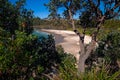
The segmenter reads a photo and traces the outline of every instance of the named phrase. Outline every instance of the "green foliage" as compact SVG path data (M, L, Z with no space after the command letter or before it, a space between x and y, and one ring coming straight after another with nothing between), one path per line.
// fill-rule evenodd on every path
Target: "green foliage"
M17 9L16 11L14 4L13 6L10 2L7 1L9 0L4 0L0 1L1 6L0 4L0 11L1 9L0 14L0 27L1 27L6 30L12 33L13 34L15 29L19 29L18 28L17 18L19 13Z
M50 69L52 65L53 67L55 63L59 62L59 57L56 50L55 49L55 42L52 36L50 34L50 37L49 35L47 39L43 37L39 39L41 40L39 45L41 46L41 50L39 51L39 55L42 55L40 56L38 61L40 62L43 67L47 69L48 67Z
M60 1L58 0L50 0L48 4L45 4L45 5L49 10L50 14L47 16L51 19L58 19L59 18L59 14L57 12L60 5Z
M112 29L118 29L120 26L119 27L120 23L120 20L118 19L113 19L105 21L104 25L106 29L107 28L114 30Z
M120 35L119 37L120 33L119 31L115 31L113 32L108 33L105 37L104 35L104 37L99 44L98 51L99 53L105 55L109 57L111 56L111 58L114 54L114 58L120 58L120 52L119 54L120 50L120 46L119 48L120 44ZM111 60L113 60L112 58Z
M117 30L120 31L120 27L119 29L120 25L119 27L120 23L120 20L114 19L113 20L109 20L105 21L105 24L104 22L102 29L101 27L100 31L98 35L98 38L99 40L104 38L103 34L104 35L107 35L109 33Z
M77 77L78 77L76 72L77 72L76 64L75 66L76 61L74 56L69 54L70 55L67 54L64 58L60 66L59 71L59 77L65 80L70 80L68 79L74 80L72 79L77 79Z
M107 65L103 64L101 69L99 70L96 68L91 69L93 70L87 71L84 73L78 73L77 69L77 65L76 67L75 62L76 62L74 57L71 55L66 55L61 64L58 70L59 74L54 77L53 80L63 80L61 79L66 80L119 80L120 71L115 72L114 74L110 75L109 71L107 67Z
M20 79L20 76L23 80L25 77L25 79L31 76L32 76L33 71L36 70L39 72L43 71L42 66L41 68L40 64L33 65L40 55L39 56L37 51L41 48L37 48L37 44L36 46L35 44L37 40L37 37L31 35L27 36L26 33L21 32L17 31L16 34L16 38L17 39L13 40L9 37L5 37L5 39L1 36L2 37L0 38L5 40L0 40L0 64L1 62L0 66L1 76L0 74L2 80L3 79ZM5 34L7 35L6 33L2 33L5 35ZM40 68L42 69L37 69Z
M37 79L44 79L44 75L43 77L42 73L50 73L51 71L51 67L55 65L60 63L62 59L61 60L62 54L60 57L59 54L55 48L55 44L54 40L52 36L48 36L48 38L47 39L43 37L38 37L32 34L30 34L32 31L32 18L33 12L25 9L23 8L24 2L24 0L21 0L16 3L17 4L12 4L6 0L4 0L0 1L0 3L3 5L0 5L0 10L4 10L0 12L0 79L5 80L3 79L12 80L18 80Z
M34 26L38 26L41 25L42 22L40 18L38 17L34 18L33 19L33 24Z
M97 22L94 20L94 15L93 17L94 14L90 11L84 11L86 12L82 12L82 13L79 18L80 18L80 24L83 28L90 27L96 27Z
M64 52L61 48L57 49L59 51L56 51L55 47L55 43L52 36L48 36L48 38L47 39L43 37L39 37L39 38L32 34L28 35L27 34L27 33L22 32L18 31L15 31L15 37L14 41L9 35L9 31L8 34L5 30L1 29L0 28L0 33L3 33L1 34L0 35L0 69L0 79L9 79L7 80L14 79L22 80L31 79L45 79L45 77L41 74L43 73L47 73L45 74L52 72L52 66L55 66L55 64L59 65L64 58L65 59L64 55L65 56Z
M107 66L103 65L101 70L97 71L95 68L89 72L83 73L85 74L80 74L80 79L77 80L119 80L118 76L120 75L120 71L118 71L115 73L111 75L110 76L108 69L107 71Z
M19 26L19 30L20 30L27 33L28 34L32 33L33 27L32 28L33 24L33 11L32 10L28 10L23 8L18 18L18 22L20 27Z
M23 32L23 28L25 32L29 34L30 33L32 32L32 26L31 28L32 24L32 20L33 12L29 10L23 8L25 7L23 6L25 2L25 0L20 0L15 3L17 4L13 4L11 3L7 0L4 0L0 1L1 6L0 4L0 11L1 9L0 14L0 27L4 29L5 30L9 31L11 34L15 34L15 30L22 30Z
M36 28L40 29L38 28L43 29L61 29L59 30L63 29L66 30L64 29L69 29L71 27L69 23L65 20L64 19L58 20L51 20L47 19L49 20L45 20L43 19L39 20L35 18L33 20L34 24L34 28ZM79 26L79 25L78 24L78 26Z
M120 55L120 36L119 38L120 32L118 31L114 31L107 33L103 35L102 34L102 38L98 43L98 47L97 47L95 52L93 52L93 55L92 53L86 61L87 66L88 64L89 69L96 67L101 68L101 65L104 63L106 63L108 67L109 74L112 74L119 70L119 67L120 63L119 65Z

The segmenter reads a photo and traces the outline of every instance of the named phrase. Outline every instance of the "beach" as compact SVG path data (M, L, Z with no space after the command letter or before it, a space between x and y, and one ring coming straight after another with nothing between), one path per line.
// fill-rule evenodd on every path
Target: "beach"
M80 49L79 42L79 37L72 31L64 30L60 30L46 29L41 29L41 31L49 33L53 35L55 40L56 45L61 45L66 53L69 53L75 56L78 61L79 58L79 53ZM89 44L90 41L91 43L91 37L86 35L85 38L84 44L85 42L85 44Z

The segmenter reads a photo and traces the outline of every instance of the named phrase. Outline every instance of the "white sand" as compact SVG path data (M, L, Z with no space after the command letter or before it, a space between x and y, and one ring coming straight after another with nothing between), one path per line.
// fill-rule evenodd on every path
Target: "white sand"
M80 50L79 43L79 38L73 31L61 30L57 30L47 29L43 29L41 30L49 33L52 33L53 35L57 34L64 37L63 38L64 41L59 42L57 45L62 45L63 49L64 47L65 52L73 54L76 58L78 61L79 57L79 54L78 54ZM86 35L85 38L84 44L85 42L85 44L89 44L90 41L91 43L91 37ZM55 42L57 40L55 35Z

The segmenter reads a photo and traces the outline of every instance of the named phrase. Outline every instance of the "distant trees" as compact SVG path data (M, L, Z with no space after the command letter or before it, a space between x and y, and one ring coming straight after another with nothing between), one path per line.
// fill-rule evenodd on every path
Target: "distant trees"
M114 28L112 29L120 28L119 26L120 24L120 20L118 19L112 19L110 20L106 20L104 24L104 27L107 28Z
M39 17L35 17L34 19L33 17L33 25L35 26L39 26L41 23L41 19Z
M112 19L113 18L119 15L120 13L120 1L118 0L108 0L110 1L102 0L95 0L97 1L91 0L60 0L58 1L62 4L57 5L59 6L63 5L61 6L67 9L66 10L64 13L66 13L68 17L68 21L69 20L74 32L79 36L80 48L81 49L80 54L78 65L78 71L81 72L85 72L85 62L88 57L95 48L97 40L97 36L101 27L102 27L102 25L105 21L106 20ZM87 26L88 27L91 26L92 26L96 28L96 30L92 35L92 40L90 44L86 47L85 43L84 45L84 39ZM81 25L82 25L84 29L83 33L78 32L78 29L77 31L74 21L73 16L76 12L77 14L79 10L80 12L80 17ZM50 3L53 1L54 0L51 0Z

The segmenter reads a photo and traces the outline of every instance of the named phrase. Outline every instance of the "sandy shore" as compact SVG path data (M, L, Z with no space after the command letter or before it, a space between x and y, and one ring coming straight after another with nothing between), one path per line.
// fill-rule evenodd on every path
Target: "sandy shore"
M79 43L79 37L72 31L62 30L58 30L46 29L42 29L42 31L47 32L55 36L55 39L56 45L62 45L63 49L64 47L65 52L73 54L77 59L78 61L79 57L79 54L78 54L80 50ZM89 36L85 36L85 44L87 44L91 41L91 37Z

